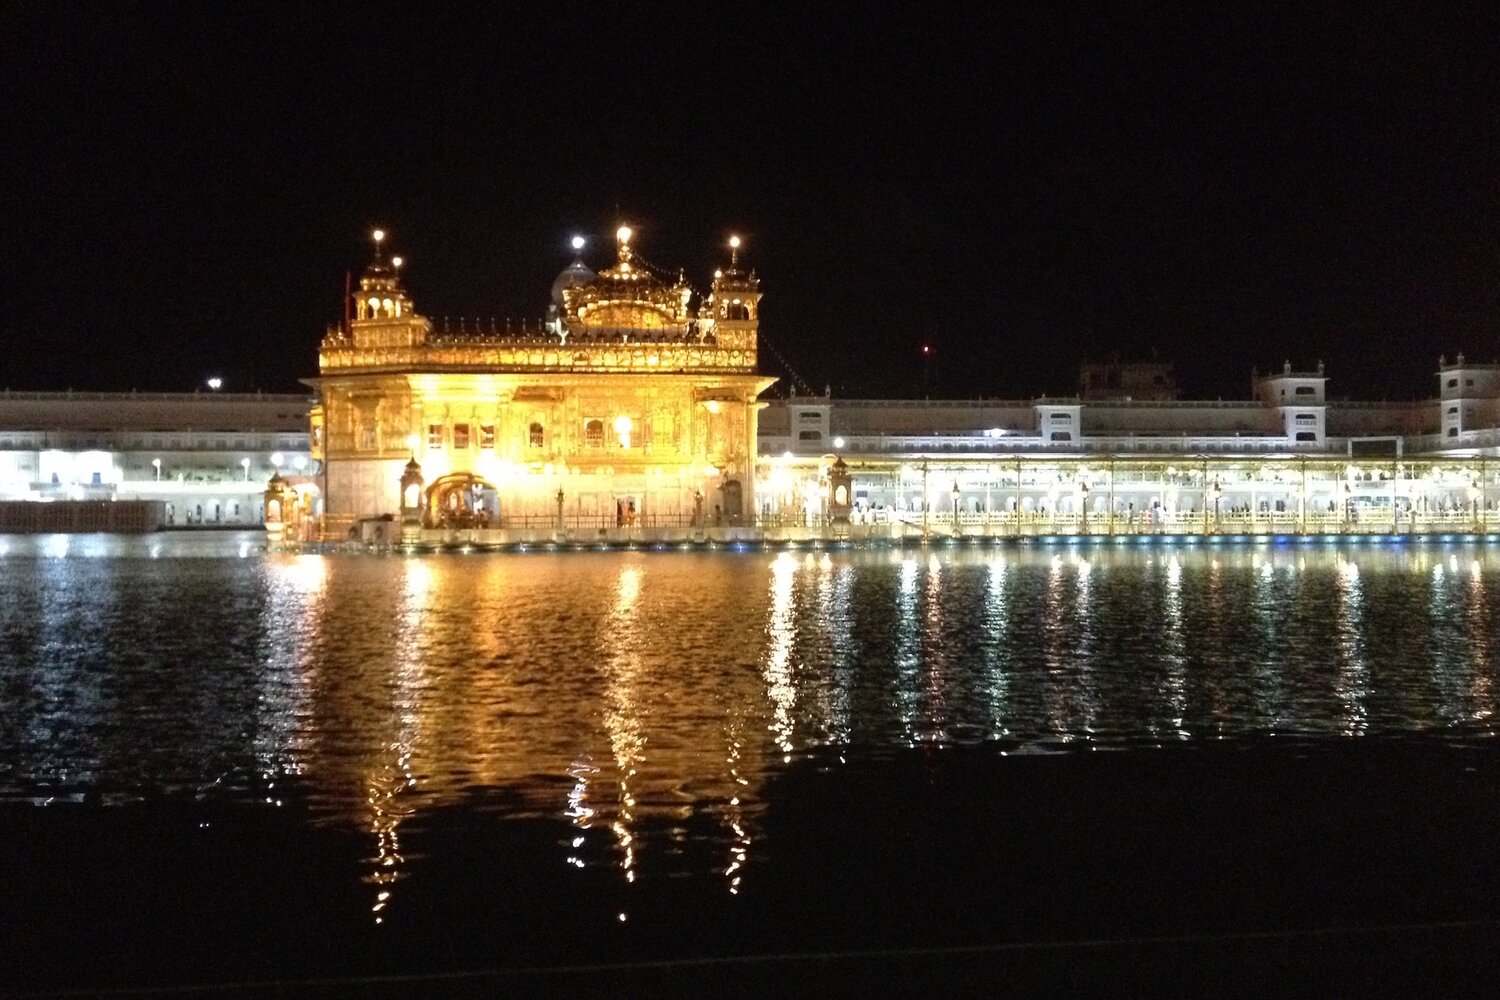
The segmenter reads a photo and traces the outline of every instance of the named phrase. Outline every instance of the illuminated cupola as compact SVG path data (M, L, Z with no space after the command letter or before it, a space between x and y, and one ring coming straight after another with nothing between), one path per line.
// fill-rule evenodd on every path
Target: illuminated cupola
M759 292L759 280L753 271L746 272L740 269L738 257L742 241L737 235L729 238L730 260L728 268L715 271L710 295L704 302L700 312L700 328L706 337L712 337L719 347L750 352L752 365L757 346Z
M372 234L375 255L360 278L359 288L354 294L351 334L354 348L388 348L411 347L425 343L431 323L418 315L400 283L400 270L404 262L399 256L385 260L383 246L386 236L384 230L376 229Z
M631 243L634 234L629 226L621 226L617 232L617 262L592 278L562 287L563 321L569 336L633 340L682 339L688 335L691 325L689 307L692 291L679 274L674 280L661 277L635 253Z
M582 236L574 236L570 242L575 254L574 259L555 279L552 286L546 326L549 332L566 340L567 329L563 321L565 306L564 294L566 290L594 281L598 277L583 261L582 254L587 242Z

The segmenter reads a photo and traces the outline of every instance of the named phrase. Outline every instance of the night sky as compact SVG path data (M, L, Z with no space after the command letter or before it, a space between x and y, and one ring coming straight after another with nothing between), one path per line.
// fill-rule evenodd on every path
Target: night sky
M574 232L592 236L591 264L607 262L618 222L634 225L641 254L704 288L729 233L739 233L763 281L763 368L845 396L921 394L923 340L937 349L931 395L1024 397L1073 392L1081 359L1158 357L1175 362L1188 397L1244 396L1250 369L1327 362L1333 396L1407 398L1433 393L1439 352L1492 361L1500 347L1500 26L1486 7L1325 5L1249 13L1121 3L1094 12L977 14L920 5L834 5L791 16L766 3L692 13L625 4L476 5L435 12L425 5L33 4L0 6L0 193L1 385L19 389L191 389L219 373L229 389L289 390L314 372L322 330L340 317L345 270L365 264L371 226L390 229L418 309L428 316L539 317Z

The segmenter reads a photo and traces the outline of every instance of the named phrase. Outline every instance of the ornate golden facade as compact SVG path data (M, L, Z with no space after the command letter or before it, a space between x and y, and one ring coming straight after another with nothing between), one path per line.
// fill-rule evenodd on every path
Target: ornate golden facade
M757 375L759 279L739 268L737 239L728 268L717 272L695 315L691 308L692 291L681 276L666 278L642 263L632 249L630 229L619 229L615 263L596 274L576 259L554 283L552 313L545 326L520 330L440 332L416 310L400 282L399 257L387 262L379 253L362 276L348 327L329 331L320 348L319 402L312 413L312 456L324 464L325 513L333 519L374 517L416 507L400 486L410 459L420 465L422 520L430 527L453 525L517 529L750 523L753 513L757 396L775 380Z

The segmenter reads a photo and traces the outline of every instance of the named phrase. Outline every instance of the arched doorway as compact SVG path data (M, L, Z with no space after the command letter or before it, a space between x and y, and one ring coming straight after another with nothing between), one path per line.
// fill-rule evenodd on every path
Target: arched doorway
M498 493L494 485L473 473L454 473L438 477L424 492L424 524L429 527L458 528L490 527L498 525L500 515Z

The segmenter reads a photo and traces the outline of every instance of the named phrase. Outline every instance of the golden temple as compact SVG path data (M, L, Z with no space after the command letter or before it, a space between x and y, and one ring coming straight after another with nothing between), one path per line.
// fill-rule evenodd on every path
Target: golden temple
M715 271L710 290L692 310L693 291L680 274L666 277L635 253L632 229L622 225L616 234L616 261L596 274L582 262L582 240L573 241L579 256L554 281L550 318L541 326L514 331L440 331L417 310L400 281L402 259L382 254L383 233L377 230L375 258L361 276L346 325L329 330L319 349L318 401L311 413L311 454L323 465L324 516L335 523L395 514L426 527L562 529L568 524L662 527L747 524L753 516L758 397L775 379L757 374L759 278L739 267L739 238L731 239L729 266Z

